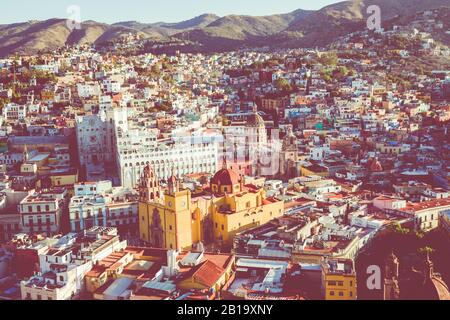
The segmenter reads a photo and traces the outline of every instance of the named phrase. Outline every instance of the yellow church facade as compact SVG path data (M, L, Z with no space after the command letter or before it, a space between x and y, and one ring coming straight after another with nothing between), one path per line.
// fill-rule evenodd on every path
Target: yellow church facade
M161 192L152 170L149 166L144 172L140 185L139 226L141 239L152 246L178 250L190 250L194 244L201 242L207 244L214 243L221 246L231 246L235 234L242 231L265 223L284 214L284 205L282 201L266 198L264 189L251 186L244 186L243 181L236 173L228 169L222 169L212 178L209 189L193 193L189 190L180 190L178 181L173 177L169 179L169 186L162 201Z

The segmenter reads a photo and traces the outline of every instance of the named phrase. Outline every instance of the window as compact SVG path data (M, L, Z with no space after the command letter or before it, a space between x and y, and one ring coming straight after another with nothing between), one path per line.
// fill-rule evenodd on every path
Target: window
M350 291L350 297L353 297L353 293L354 292Z
M336 286L336 281L328 281L328 285L331 286Z
M330 291L330 296L334 296L335 295L334 291Z
M339 294L339 296L343 297L342 296L344 295L342 291L340 291Z
M50 206L48 205L46 205L45 208L46 211L50 211Z
M353 286L353 281L350 281L350 286Z
M37 295L37 300L42 300L42 299L41 295Z
M169 230L171 230L172 232L173 227L172 229L172 225L169 225Z
M338 286L343 286L343 281L338 281Z
M222 223L221 228L221 230L224 231L224 225Z

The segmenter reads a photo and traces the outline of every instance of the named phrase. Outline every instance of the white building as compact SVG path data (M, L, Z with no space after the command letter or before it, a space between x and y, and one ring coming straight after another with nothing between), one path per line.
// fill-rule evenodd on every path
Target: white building
M102 83L102 85L104 92L109 93L116 93L120 92L121 88L121 83L115 80L109 79L104 79Z
M99 83L95 82L90 82L88 83L79 83L77 84L77 88L78 96L81 98L88 98L94 96L99 96L101 93L101 87Z
M5 120L10 120L8 121L15 120L22 120L26 118L28 109L26 105L19 105L12 103L8 103L10 104L6 104L3 108L3 116Z
M381 209L382 210L389 210L387 211L394 210L399 210L406 207L406 200L382 195L378 197L373 200L373 205L377 208Z
M69 210L70 228L72 232L78 232L95 226L100 227L117 227L121 234L136 234L138 227L138 203L134 198L132 193L123 188L117 188L113 189L111 181L99 181L101 182L84 183L75 185L75 196L70 199Z
M102 111L97 115L93 115L81 116L76 118L76 128L78 151L80 163L82 165L86 165L89 172L89 165L95 165L102 164L105 162L110 163L114 161L114 126L111 114L108 115Z
M159 142L150 147L134 143L132 144L118 145L118 168L123 186L135 188L136 187L146 165L149 164L154 168L155 172L161 180L166 180L171 176L174 171L178 178L188 174L205 173L212 173L217 172L218 144L213 142L197 143L192 144L182 143Z
M60 188L62 189L55 189L48 191L36 192L24 198L19 205L19 214L20 212L24 232L31 233L40 233L55 234L61 231L61 221L67 194L67 190Z
M127 245L126 240L121 242L117 234L117 230L112 228L93 228L81 234L69 234L59 239L57 243L49 248L39 255L39 270L38 274L25 281L20 284L21 294L22 300L69 300L78 297L80 293L84 291L85 285L84 277L92 268L95 263L112 253L125 248Z
M59 68L57 64L55 63L49 63L47 64L37 65L33 65L31 68L32 70L46 72L55 74L59 72Z
M145 167L149 164L154 168L155 172L161 180L167 180L172 174L174 170L178 178L188 174L205 173L213 173L217 172L218 143L212 139L194 138L186 140L177 140L176 138L163 140L157 140L157 132L148 129L144 127L130 128L123 126L116 129L116 134L117 150L116 157L117 167L122 185L128 188L136 188Z

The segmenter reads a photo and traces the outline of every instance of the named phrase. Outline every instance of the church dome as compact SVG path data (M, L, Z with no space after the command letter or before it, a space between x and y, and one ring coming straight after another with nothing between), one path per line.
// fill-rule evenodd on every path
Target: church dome
M450 292L447 286L443 280L440 277L434 276L433 277L425 282L423 290L429 294L426 296L435 300L450 300Z
M211 180L211 184L217 185L220 186L226 185L233 186L239 183L240 181L239 175L234 171L230 169L222 169L215 174Z
M434 273L433 263L430 259L428 252L425 260L423 269L423 273L425 277L425 280L421 289L420 288L420 292L423 292L425 299L442 300L450 300L450 293L448 288L446 284L441 277Z

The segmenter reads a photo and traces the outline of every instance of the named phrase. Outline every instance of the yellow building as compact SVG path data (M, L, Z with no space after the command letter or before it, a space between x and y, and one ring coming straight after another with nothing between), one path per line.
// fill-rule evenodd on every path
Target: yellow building
M302 165L300 169L300 172L301 176L313 176L328 177L329 173L328 168L320 165L314 164L310 164L312 165Z
M230 169L221 169L211 180L210 186L192 194L190 190L181 190L177 179L173 177L169 179L168 189L163 198L157 179L151 167L147 166L140 184L139 226L141 239L154 247L181 250L191 249L192 245L201 242L208 244L215 243L221 246L231 246L234 235L239 232L265 223L284 214L284 205L282 201L266 198L264 189L249 185L244 185L243 179Z
M401 145L397 144L381 143L377 143L376 146L376 150L382 153L387 154L392 154L399 155L410 150L409 146Z
M330 259L326 258L321 262L322 278L322 292L325 300L356 300L357 295L356 284L356 272L355 272L353 260L349 259Z
M70 170L59 171L55 171L51 173L50 174L50 178L52 187L59 187L63 186L68 187L73 187L74 184L78 183L78 170L74 169L70 169Z
M221 254L208 254L203 254L202 262L193 268L186 268L188 271L181 270L181 275L180 280L177 284L177 288L188 291L194 290L206 292L213 292L217 293L226 288L227 288L234 274L235 258L233 255Z

